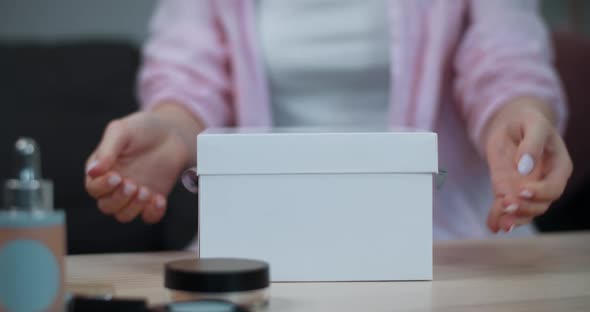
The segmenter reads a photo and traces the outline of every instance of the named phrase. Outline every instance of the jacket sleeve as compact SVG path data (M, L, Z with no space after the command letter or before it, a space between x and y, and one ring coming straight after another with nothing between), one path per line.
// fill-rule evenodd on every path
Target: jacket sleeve
M232 117L229 96L228 52L223 40L223 33L215 14L214 0L160 0L150 25L150 37L143 49L143 58L137 85L139 101L143 109L148 109L164 101L173 101L182 104L209 127L215 127L227 125Z
M496 110L516 97L527 96L538 98L550 105L557 116L557 127L563 132L567 115L567 110L560 81L552 64L552 53L548 33L537 11L537 2L533 0L473 0L468 3L468 23L466 32L455 56L455 68L457 75L454 86L455 94L466 122L470 136L479 150L483 151L482 133L487 122Z

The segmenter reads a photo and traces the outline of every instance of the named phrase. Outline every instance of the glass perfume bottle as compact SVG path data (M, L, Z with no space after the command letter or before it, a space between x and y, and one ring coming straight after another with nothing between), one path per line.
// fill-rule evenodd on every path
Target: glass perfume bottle
M41 161L39 148L35 141L29 138L19 138L15 145L16 175L4 183L4 204L0 211L0 311L63 311L64 289L65 218L63 211L53 211L53 182L41 178Z

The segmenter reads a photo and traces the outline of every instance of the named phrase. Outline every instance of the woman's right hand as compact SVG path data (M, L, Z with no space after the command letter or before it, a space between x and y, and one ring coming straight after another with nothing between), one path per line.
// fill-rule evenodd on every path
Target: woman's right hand
M187 121L186 116L176 120L167 112L145 111L132 114L122 119L113 121L107 126L100 144L88 159L85 185L89 194L97 200L98 207L104 214L113 215L119 222L128 222L140 215L146 223L156 223L163 217L166 207L166 199L182 170L188 166L191 160L191 145L183 135L183 129L191 128L179 126L182 121ZM196 131L188 136L194 138ZM180 114L187 114L184 110Z

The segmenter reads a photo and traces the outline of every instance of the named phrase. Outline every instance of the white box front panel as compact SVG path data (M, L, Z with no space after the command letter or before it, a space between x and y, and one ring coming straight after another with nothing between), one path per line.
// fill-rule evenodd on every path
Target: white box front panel
M271 267L271 277L273 281L347 281L370 280L432 280L432 176L428 174L293 174L289 175L216 175L200 177L200 257L236 257L260 259L270 262Z

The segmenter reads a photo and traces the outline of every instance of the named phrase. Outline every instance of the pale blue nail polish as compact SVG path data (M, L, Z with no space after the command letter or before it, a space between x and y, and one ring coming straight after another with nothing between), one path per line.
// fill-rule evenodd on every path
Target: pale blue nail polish
M65 218L63 211L53 211L52 181L41 179L40 154L37 144L31 139L22 138L17 141L15 148L17 162L15 178L7 180L4 186L4 204L0 212L0 311L18 312L35 311L62 311L64 291Z
M197 193L198 191L198 176L197 172L196 167L189 169L182 173L181 180L183 184L186 189L193 193Z
M534 161L533 157L529 154L527 153L522 156L517 165L519 173L526 176L532 172L534 168Z

